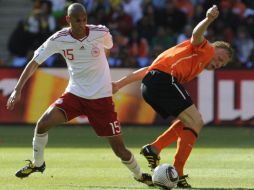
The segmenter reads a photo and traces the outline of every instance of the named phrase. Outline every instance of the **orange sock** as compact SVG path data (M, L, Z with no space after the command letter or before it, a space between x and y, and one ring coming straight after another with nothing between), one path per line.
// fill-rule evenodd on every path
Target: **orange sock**
M175 167L177 171L179 176L183 176L183 169L186 162L192 150L193 146L196 141L197 137L197 133L192 129L184 127L181 134L180 138L178 140L177 144L177 148L173 164Z
M180 135L182 131L184 126L183 125L180 120L176 120L165 132L161 135L152 143L151 144L158 152L158 153L164 148L177 141L178 137L180 137Z

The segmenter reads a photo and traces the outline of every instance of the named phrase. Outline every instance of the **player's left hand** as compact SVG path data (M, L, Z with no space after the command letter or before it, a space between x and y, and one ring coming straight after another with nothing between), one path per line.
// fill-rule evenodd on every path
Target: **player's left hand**
M212 6L212 7L207 10L206 16L209 20L213 21L214 20L219 16L219 11L217 6L215 5Z

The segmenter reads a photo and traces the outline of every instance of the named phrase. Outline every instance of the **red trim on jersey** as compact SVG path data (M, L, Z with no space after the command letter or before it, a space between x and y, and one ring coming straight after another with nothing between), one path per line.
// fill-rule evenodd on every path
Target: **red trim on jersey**
M91 28L90 30L95 31L103 31L108 32L108 30L106 29L95 28Z
M67 32L63 33L59 33L57 36L50 38L53 40L54 40L58 38L64 36L66 36L71 35Z
M89 25L90 30L102 31L109 32L109 29L105 27L98 26L94 25Z
M69 33L69 30L67 29L63 30L62 30L58 32L59 34L68 33Z
M58 34L63 34L68 33L68 30L64 30L62 31L58 31Z

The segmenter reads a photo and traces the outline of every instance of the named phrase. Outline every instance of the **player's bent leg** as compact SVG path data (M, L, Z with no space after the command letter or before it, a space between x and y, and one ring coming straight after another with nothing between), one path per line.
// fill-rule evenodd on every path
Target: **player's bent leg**
M198 111L194 105L192 105L181 113L178 117L184 125L183 129L177 142L177 150L175 155L173 164L177 171L179 176L179 181L177 185L178 187L183 188L189 188L192 186L187 182L186 177L187 177L184 173L184 166L190 155L193 147L198 137L198 133L199 133L203 126L203 121L201 115Z
M66 120L65 114L62 111L55 107L50 107L42 116L37 123L34 134L33 141L33 162L29 160L27 161L29 161L28 165L27 165L16 172L16 177L22 178L27 177L31 174L35 172L39 172L43 173L44 169L45 171L46 165L44 159L44 150L46 145L48 141L48 130L52 127L65 122Z
M66 116L63 110L60 109L56 107L49 107L44 113L38 121L36 125L35 132L37 134L42 134L46 133L49 129L58 125L61 124L65 123L67 120Z
M39 120L36 127L33 140L33 152L34 162L35 166L39 167L40 166L44 163L44 150L46 145L48 141L48 130L53 127L63 123L67 120L66 119L65 115L62 110L61 110L56 107L49 107Z
M133 174L136 181L143 183L149 186L153 186L152 179L151 175L146 173L142 173L140 167L137 162L134 156L125 146L123 140L122 135L118 135L113 137L108 137L108 140L110 145L116 156L120 158L122 162Z
M182 122L185 127L193 129L198 135L204 125L204 122L200 113L197 109L195 105L192 105L179 114L177 118Z
M120 135L109 137L107 137L108 140L110 145L116 156L120 158L121 160L125 161L130 160L131 156L132 156L131 152L127 149L123 141L122 135L120 133Z

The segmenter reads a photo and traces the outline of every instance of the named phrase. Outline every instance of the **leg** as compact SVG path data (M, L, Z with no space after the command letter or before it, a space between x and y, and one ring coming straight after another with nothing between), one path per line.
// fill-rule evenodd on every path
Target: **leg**
M87 109L86 112L90 123L98 136L105 137L108 141L112 149L116 156L120 158L122 162L133 174L135 179L140 182L144 183L148 185L153 185L151 175L142 173L138 164L132 153L126 148L121 132L121 128L120 124L117 119L117 113L115 112L114 105L112 101L112 97L108 97L104 98L98 99L86 102L86 107L92 109Z
M140 182L147 184L148 186L152 186L153 185L152 180L150 175L145 173L142 173L140 167L137 162L133 154L128 150L124 144L122 135L121 134L116 136L110 137L107 138L112 149L116 156L120 158L122 162L133 174L135 179Z
M160 156L159 155L162 149L177 141L177 140L180 136L181 133L183 129L183 125L181 121L180 120L176 120L170 127L153 142L150 144L143 146L140 153L146 158L149 164L149 167L152 169L156 168L159 164L160 160Z
M49 107L46 111L38 121L35 129L33 141L33 152L34 162L35 166L39 167L40 166L44 163L44 149L47 143L48 139L48 130L56 125L64 123L66 120L66 118L62 110L61 110L56 107Z
M48 130L52 127L58 124L64 123L66 120L64 113L59 109L55 107L50 107L42 116L37 123L36 126L34 134L33 143L33 152L34 162L33 164L30 160L28 165L21 169L21 170L17 171L16 176L20 178L28 177L31 173L38 172L42 172L44 171L46 166L44 160L44 149L47 143L48 139Z
M176 117L190 107L192 107L193 103L191 98L188 93L180 83L172 76L159 71L153 71L149 72L142 82L142 94L147 103L152 106L155 111L160 114L163 118L167 118L169 116L174 116ZM183 130L185 122L184 124L180 117L178 120L172 124L169 128L152 143L141 148L141 152L145 157L149 163L149 167L154 168L159 164L160 157L159 156L160 151L165 147L178 140Z
M112 149L116 156L120 158L123 164L125 164L133 174L135 178L141 178L142 174L140 168L135 159L133 155L125 146L123 140L122 135L116 135L118 136L109 137L107 138Z
M178 183L178 187L187 187L189 188L190 186L186 181L183 170L185 164L190 154L195 143L199 133L203 126L203 121L200 114L197 109L194 105L192 105L181 113L178 117L184 125L185 126L180 134L180 136L178 139L177 144L177 148L175 156L173 165L174 165L179 175L181 180Z
M181 121L180 120L176 120L168 129L153 142L150 144L152 148L156 154L159 154L162 149L177 141L178 137L179 138L183 128L183 125Z
M40 134L47 133L49 129L53 127L66 122L67 120L67 119L63 111L56 107L49 107L44 113L38 121L36 125L35 132L36 134Z
M187 129L186 128L185 126L189 126L189 130L194 130L195 133L198 133L201 129L203 125L203 123L201 117L199 113L194 105L192 105L184 111L177 117L182 119L181 120L177 120L162 134L153 142L151 144L144 146L142 150L142 154L150 152L154 153L155 155L159 155L160 151L164 148L177 141L181 136L183 129ZM152 164L152 166L150 162L150 165L154 168L159 164ZM150 149L148 151L144 150L146 149ZM185 122L183 124L182 120L183 121Z
M179 114L177 118L181 121L186 128L190 128L191 129L198 134L201 130L204 124L201 114L200 114L195 105L192 105Z
M118 157L123 161L129 161L131 159L132 155L132 153L128 150L124 144L122 135L116 135L118 136L109 137L107 138L112 149L117 157Z

